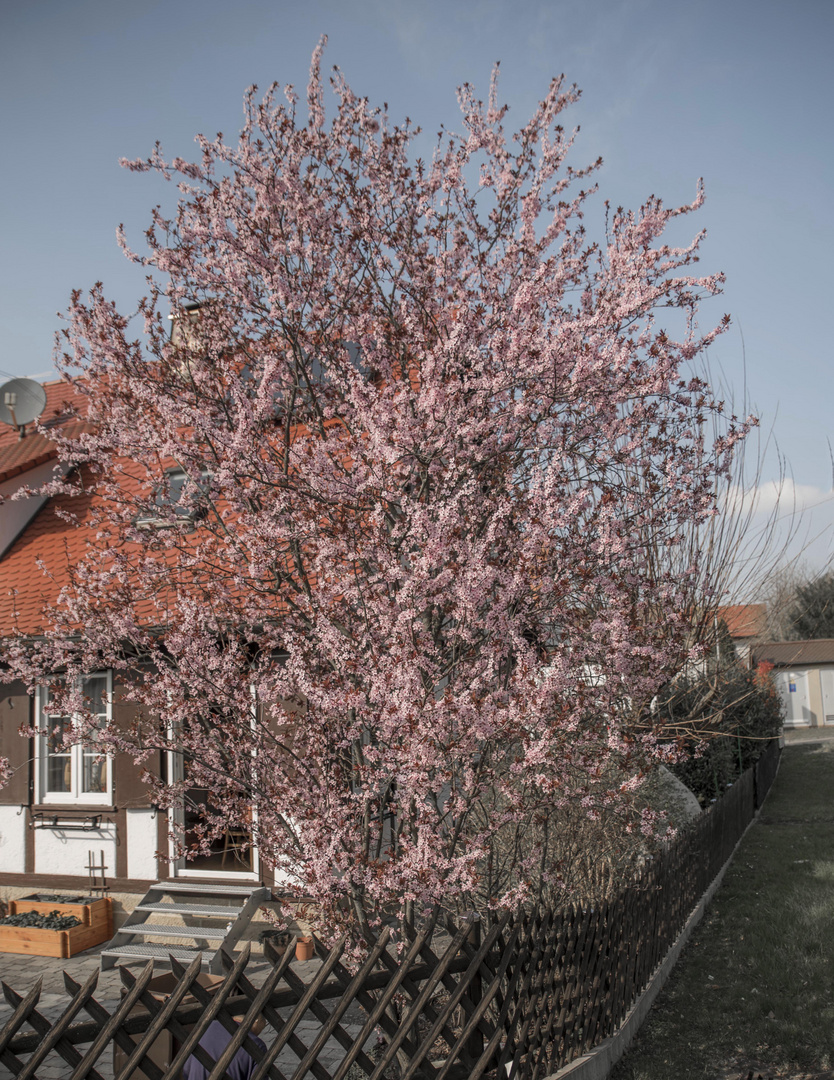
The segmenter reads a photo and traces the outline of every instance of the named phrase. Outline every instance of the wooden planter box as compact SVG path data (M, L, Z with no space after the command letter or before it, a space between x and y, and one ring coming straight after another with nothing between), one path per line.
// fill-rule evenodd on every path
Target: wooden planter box
M41 901L35 896L9 901L10 914L18 914L32 911L47 915L55 911L64 916L71 915L81 920L81 924L65 930L55 930L33 927L19 927L0 924L0 952L48 956L67 958L107 941L113 936L112 900L108 898L92 898L81 903L64 903Z

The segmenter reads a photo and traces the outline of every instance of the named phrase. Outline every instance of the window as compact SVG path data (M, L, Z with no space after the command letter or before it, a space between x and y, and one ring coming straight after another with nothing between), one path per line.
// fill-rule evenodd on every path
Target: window
M38 803L75 802L82 803L111 802L111 764L107 755L98 751L94 740L75 744L65 743L65 735L71 731L74 721L71 716L49 712L49 688L41 686L38 696L38 727L46 733L37 739L39 789ZM89 704L90 711L98 720L98 726L103 727L111 717L111 673L103 672L90 675L82 680L82 691Z
M206 508L204 494L210 474L206 471L201 472L199 481L195 482L181 467L166 470L164 480L154 494L154 506L159 508L160 513L155 513L153 509L139 515L136 520L137 527L145 529L171 527L179 523L195 522L206 516Z

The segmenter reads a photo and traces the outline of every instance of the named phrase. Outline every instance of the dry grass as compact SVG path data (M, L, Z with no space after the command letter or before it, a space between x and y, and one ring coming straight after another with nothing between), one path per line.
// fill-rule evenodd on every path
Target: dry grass
M748 833L703 922L699 926L632 1049L612 1074L612 1080L746 1080L751 1073L755 1077L834 1077L834 743L790 746L784 751L780 773L760 817Z

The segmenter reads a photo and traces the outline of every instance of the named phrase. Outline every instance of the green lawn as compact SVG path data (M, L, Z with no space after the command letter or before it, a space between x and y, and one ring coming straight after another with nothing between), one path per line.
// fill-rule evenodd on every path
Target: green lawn
M681 1080L755 1075L794 1077L800 1072L817 1072L834 1067L834 742L789 746L784 750L779 774L758 820L748 832L711 905L689 943L635 1042L612 1074L612 1080Z

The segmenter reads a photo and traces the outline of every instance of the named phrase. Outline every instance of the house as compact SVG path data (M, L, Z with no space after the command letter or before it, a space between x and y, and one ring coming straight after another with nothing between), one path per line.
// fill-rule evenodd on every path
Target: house
M169 838L171 825L189 826L189 820L207 801L207 791L192 791L191 808L162 812L151 802L151 794L130 754L103 756L87 745L63 746L60 734L73 719L50 714L47 687L30 696L22 683L4 681L0 673L0 755L11 762L13 777L0 791L0 887L83 889L87 885L89 855L104 863L108 881L116 893L143 893L155 881L176 877L271 885L273 880L239 830L230 830L194 861L167 859L174 851ZM43 607L54 602L84 547L81 531L59 515L69 505L81 521L95 509L96 495L10 498L23 487L37 488L55 474L58 467L55 437L77 434L85 422L79 413L83 406L67 383L45 384L46 404L40 417L41 429L0 425L0 643L18 633L33 638L43 632ZM109 670L90 672L83 685L86 696L100 707L102 718L127 726L133 717L133 706L123 701L124 689ZM163 777L175 775L180 765L171 754L156 752L143 767ZM20 728L45 728L47 736L20 738Z
M767 665L785 705L786 715L785 728L834 726L834 639L813 639L796 641L759 643L751 649L751 663L756 666Z
M763 638L767 631L767 608L765 604L755 603L722 606L718 608L718 616L724 623L735 647L738 660L746 666L749 660L752 646Z

